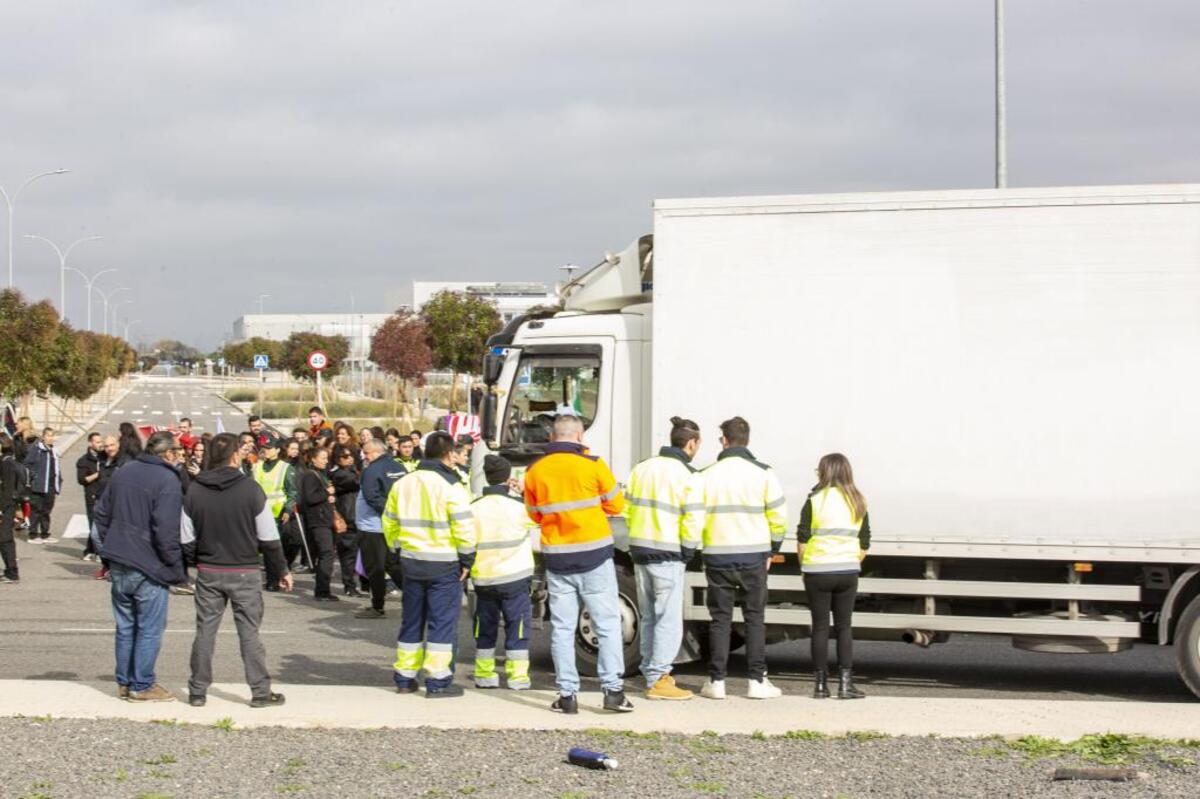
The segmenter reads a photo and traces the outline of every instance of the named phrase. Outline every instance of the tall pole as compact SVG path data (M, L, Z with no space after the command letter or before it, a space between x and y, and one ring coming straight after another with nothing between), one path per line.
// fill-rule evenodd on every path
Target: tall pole
M23 189L33 182L43 177L63 174L69 171L65 169L54 170L35 175L21 184L11 196L0 186L0 194L5 201L7 208L7 245L8 267L8 288L12 288L14 284L13 228L13 217L16 200Z
M67 270L77 273L85 280L88 289L87 330L92 332L92 308L93 304L92 295L95 280L102 275L108 273L118 271L118 268L111 268L99 271L90 278L83 272L73 267L66 267Z
M124 326L124 334L123 338L129 343L129 331L131 327L141 322L141 320L134 320L127 322Z
M995 18L995 154L995 180L996 188L1007 188L1006 119L1005 52L1005 17L1004 0L994 0Z
M104 334L109 335L109 302L112 296L122 291L126 291L131 290L127 287L116 287L107 292L96 290L102 297L104 304L104 313L103 317L104 325Z
M67 269L66 262L72 250L77 246L85 241L98 240L104 237L96 236L85 237L77 240L67 247L65 251L61 249L50 239L35 234L25 234L25 238L40 240L52 247L60 261L60 296L59 311L61 319L66 320L65 301L65 274Z

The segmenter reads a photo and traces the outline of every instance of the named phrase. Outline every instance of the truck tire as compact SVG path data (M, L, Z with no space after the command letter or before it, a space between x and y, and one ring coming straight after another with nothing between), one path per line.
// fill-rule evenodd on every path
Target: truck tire
M1180 675L1187 686L1196 696L1200 698L1200 595L1189 603L1179 620L1175 633L1175 642L1178 670Z
M624 647L625 676L636 674L641 663L640 642L641 621L638 606L635 580L632 568L617 563L618 600L622 618L622 631ZM575 639L577 659L582 673L588 676L597 676L598 656L598 640L592 627L586 608L581 607L579 623Z
M700 662L707 664L711 654L708 622L703 622L699 629L696 630L695 634L700 650ZM731 630L729 650L731 654L745 645L745 639L741 631L736 627Z

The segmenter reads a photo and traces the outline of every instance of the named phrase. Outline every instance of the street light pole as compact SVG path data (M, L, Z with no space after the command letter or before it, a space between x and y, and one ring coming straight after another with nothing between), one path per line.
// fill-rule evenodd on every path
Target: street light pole
M133 320L124 324L124 338L126 342L129 342L129 329L133 326L140 323L142 320Z
M1007 188L1006 119L1005 43L1005 0L994 0L995 24L995 144L995 180L996 188Z
M65 252L49 239L35 234L25 234L25 238L40 240L52 247L60 259L60 296L59 311L61 319L66 320L65 303L65 284L66 262L71 251L78 245L86 241L103 239L103 236L95 236L85 237L77 240L67 247Z
M121 304L130 304L131 301L127 300L124 300L112 303L111 328L114 336L118 328L117 317L117 310Z
M59 169L38 174L28 179L18 187L16 191L11 196L0 186L0 195L4 198L7 208L8 219L7 232L8 279L8 288L12 288L14 284L13 229L13 217L16 200L23 189L33 182L43 177L64 174L70 170Z
M90 333L92 330L92 308L93 302L92 297L92 293L95 281L99 277L104 274L118 271L118 268L111 268L99 271L90 278L83 272L73 267L66 267L67 270L72 271L83 277L88 286L87 313L87 328Z
M121 291L131 290L127 287L117 287L105 292L98 290L97 291L102 297L104 304L104 334L109 335L109 301L111 297Z

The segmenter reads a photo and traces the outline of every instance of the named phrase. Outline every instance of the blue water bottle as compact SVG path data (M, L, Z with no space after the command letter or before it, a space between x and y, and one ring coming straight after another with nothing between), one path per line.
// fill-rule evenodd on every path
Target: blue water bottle
M571 764L597 770L615 770L618 766L618 761L604 754L573 746L568 753L568 760Z

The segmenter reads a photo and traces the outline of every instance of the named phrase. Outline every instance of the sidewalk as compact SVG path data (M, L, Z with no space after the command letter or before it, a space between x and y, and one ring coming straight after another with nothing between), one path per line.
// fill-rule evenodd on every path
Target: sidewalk
M819 700L790 696L766 702L734 697L721 702L697 698L687 702L652 702L631 691L635 712L621 715L602 712L600 694L580 694L580 714L566 717L547 710L554 693L543 691L469 690L464 698L430 702L421 695L398 695L386 687L275 684L275 690L286 694L287 704L280 708L250 710L245 684L216 684L211 688L206 708L192 708L184 702L139 704L117 700L114 686L50 680L1 680L0 685L0 715L49 716L57 718L118 718L143 721L167 719L207 725L229 716L237 726L274 726L308 728L403 728L563 730L597 728L638 732L727 733L778 735L793 730L811 730L832 735L869 730L896 736L974 737L991 735L1014 736L1033 734L1066 740L1090 733L1118 732L1164 738L1195 738L1200 732L1200 703L1176 703L881 697L855 701ZM186 685L169 685L179 695L186 698Z

